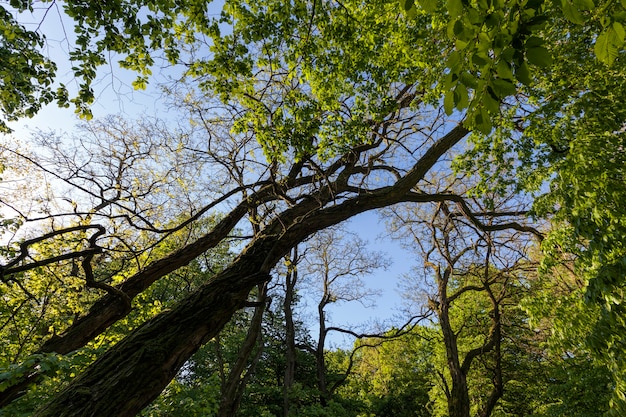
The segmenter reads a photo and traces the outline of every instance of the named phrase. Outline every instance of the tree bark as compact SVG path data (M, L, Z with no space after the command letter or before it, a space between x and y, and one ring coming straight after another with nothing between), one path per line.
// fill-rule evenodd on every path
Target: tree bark
M450 417L470 417L470 402L467 383L467 376L460 362L457 342L455 334L450 323L449 312L449 303L446 292L447 280L442 283L440 279L439 290L440 306L437 312L443 336L446 353L447 364L451 379L451 386L448 398L448 408Z
M327 333L325 313L324 309L327 303L323 300L328 296L325 292L324 298L318 305L318 321L319 329L317 346L315 350L316 370L317 381L320 399L320 404L323 408L327 406L330 399L330 394L328 390L326 374L326 366L324 352L325 341Z

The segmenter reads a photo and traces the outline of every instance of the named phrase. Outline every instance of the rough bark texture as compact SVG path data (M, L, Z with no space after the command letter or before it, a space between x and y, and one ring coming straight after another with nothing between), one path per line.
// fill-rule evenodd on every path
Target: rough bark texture
M264 228L260 236L254 239L230 266L212 280L181 301L171 310L158 315L134 331L103 355L35 415L40 417L87 416L133 416L157 397L189 357L206 341L216 336L234 313L246 300L248 293L254 286L269 280L269 273L275 265L291 248L314 232L339 223L359 213L404 201L413 188L445 153L469 132L459 125L447 135L434 142L413 167L393 185L359 193L348 199L325 207L339 193L355 189L347 184L351 173L361 172L352 170L347 165L337 176L335 181L321 188L310 198L304 198L291 208L284 211ZM429 201L426 194L423 201Z
M158 396L184 363L202 344L215 335L217 329L221 329L235 312L246 300L250 287L269 279L267 273L259 272L247 274L238 268L232 268L185 300L175 309L163 314L148 322L115 346L64 390L52 403L43 407L36 416L133 416Z

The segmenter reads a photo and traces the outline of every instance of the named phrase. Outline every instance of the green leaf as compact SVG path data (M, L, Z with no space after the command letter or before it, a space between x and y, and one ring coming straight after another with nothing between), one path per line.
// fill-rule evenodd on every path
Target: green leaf
M462 0L448 0L447 3L447 8L450 16L453 17L461 16L463 13L463 9L464 9L463 5Z
M513 74L510 63L502 59L500 59L497 65L497 73L499 78L504 79L513 80Z
M132 84L135 90L144 90L147 88L148 80L146 77L139 77L133 81Z
M525 85L530 85L532 82L532 77L531 79L529 68L526 62L522 62L522 64L516 67L515 71L515 75L517 80Z
M551 65L553 60L551 54L546 48L542 47L533 47L526 50L526 57L529 63L535 65L539 67L547 67Z
M432 13L436 11L438 6L438 0L419 0L419 3L423 10L424 9L427 13Z
M458 37L463 39L462 35L464 31L464 28L462 19L457 19L454 23L452 27L452 32L455 37Z
M511 81L503 79L494 79L492 82L492 86L494 91L498 97L503 98L507 96L513 95L517 92L517 88Z
M589 10L593 10L595 7L593 0L574 0L575 7L576 6L577 6L579 10L587 11Z
M469 104L469 94L466 86L462 83L458 83L454 91L454 97L455 107L460 110L467 108Z
M458 50L462 50L466 48L469 43L469 42L459 39L457 39L455 43L456 49Z
M573 23L581 25L585 24L584 23L584 19L582 15L576 6L572 1L568 0L562 0L562 7L563 13L566 18Z
M459 65L461 61L461 56L459 52L457 51L452 51L449 55L447 60L446 67L455 72L457 72Z
M492 129L492 125L491 118L489 114L486 109L482 108L475 114L474 120L475 126L481 133L486 135L490 134Z
M545 41L541 38L537 36L530 36L524 43L525 47L528 48L532 48L542 46L545 44Z
M478 36L478 40L477 49L486 53L488 51L491 49L493 40L491 38L487 33L483 32L480 32Z
M609 29L603 32L597 37L596 42L594 46L594 51L598 59L602 62L608 65L611 65L618 55L618 49L617 44L622 44L619 41L618 36L615 31L611 27Z
M483 94L482 98L484 109L492 114L497 114L500 109L500 97L497 96L495 91L493 91L493 87L487 87L487 93Z
M616 34L619 44L623 44L625 39L625 32L624 28L622 24L616 21L612 23L612 27Z
M472 61L476 66L481 67L486 66L489 62L489 58L482 54L483 53L477 52L479 53L475 53L472 57Z
M448 116L452 114L453 111L455 106L454 97L454 93L452 90L448 90L445 95L444 98L444 110Z
M465 71L459 75L459 78L462 83L469 88L476 89L478 84L478 81L474 75L469 72Z
M457 79L457 77L455 74L451 72L452 73L447 74L445 78L442 86L445 91L453 90L452 89Z

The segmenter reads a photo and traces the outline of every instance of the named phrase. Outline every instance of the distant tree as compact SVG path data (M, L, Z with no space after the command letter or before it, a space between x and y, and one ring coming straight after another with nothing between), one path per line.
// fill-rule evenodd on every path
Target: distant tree
M412 296L418 304L415 308L433 312L431 326L435 329L437 342L433 347L438 358L436 371L439 376L434 392L435 398L445 398L445 409L434 407L434 414L458 417L480 416L490 417L502 398L508 377L505 352L507 344L520 338L525 320L518 318L517 309L528 281L538 266L528 259L527 238L523 234L542 236L530 226L516 223L516 218L524 211L520 208L513 209L512 202L497 198L490 201L497 208L492 213L481 216L482 227L476 224L477 218L472 217L469 203L454 204L450 202L441 202L425 212L408 207L394 209L396 233L406 237L405 243L424 259L423 283L418 278L410 281L418 285L407 290L415 292ZM472 206L481 207L482 202L474 199Z
M328 373L326 363L327 339L332 332L338 332L361 338L361 332L329 323L328 307L336 303L349 302L370 303L377 292L364 282L364 277L379 269L387 268L390 262L383 253L368 251L366 242L344 230L333 228L316 234L306 242L305 251L299 264L299 272L312 290L308 292L317 298L317 319L315 324L319 331L310 350L316 359L317 379L321 407L327 406L337 388L345 381L351 370L351 364L342 372L331 377Z

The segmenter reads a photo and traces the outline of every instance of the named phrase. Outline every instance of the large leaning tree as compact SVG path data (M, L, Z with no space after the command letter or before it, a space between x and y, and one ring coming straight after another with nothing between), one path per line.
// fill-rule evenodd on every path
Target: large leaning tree
M92 342L133 310L134 301L157 281L183 267L244 231L251 231L232 261L167 310L149 319L111 347L38 411L37 416L134 415L156 398L192 354L213 337L246 302L250 291L270 279L270 271L294 246L316 232L367 211L400 203L462 202L465 197L437 187L435 172L470 171L484 179L471 193L517 186L517 190L543 194L552 180L551 191L536 205L534 214L554 216L560 227L546 242L554 261L564 252L575 254L589 284L590 299L604 306L595 339L619 372L626 368L619 352L626 326L620 318L626 252L620 242L624 234L624 153L626 110L613 104L625 101L623 5L617 2L565 1L561 5L538 1L464 3L460 1L405 3L409 18L398 5L385 2L268 1L252 2L227 1L215 12L206 1L42 2L75 20L76 44L70 55L76 76L83 81L76 95L54 84L55 66L41 51L46 37L19 24L19 14L33 7L34 2L10 1L14 9L2 8L4 29L1 103L7 120L35 113L45 102L74 103L80 113L88 115L97 71L116 52L123 67L140 73L135 85L143 88L156 61L177 64L189 86L179 107L190 111L194 134L205 138L188 146L189 133L180 132L179 145L159 150L190 152L189 160L204 166L197 174L215 180L205 191L167 206L168 198L152 198L162 187L126 178L125 159L120 159L119 169L97 176L89 164L64 159L64 170L27 158L34 164L85 197L61 205L46 205L38 236L28 237L3 253L2 281L22 289L22 281L40 269L64 266L73 280L79 277L91 291L89 308L47 337L31 353L69 353ZM1 404L7 404L38 381L43 368L32 360L2 385ZM166 255L147 256L158 243L219 211L213 226ZM465 213L479 229L527 229L522 220L488 210L484 213ZM174 169L151 184L175 185L178 172ZM466 149L470 157L452 162L453 153ZM146 154L130 141L131 154Z

